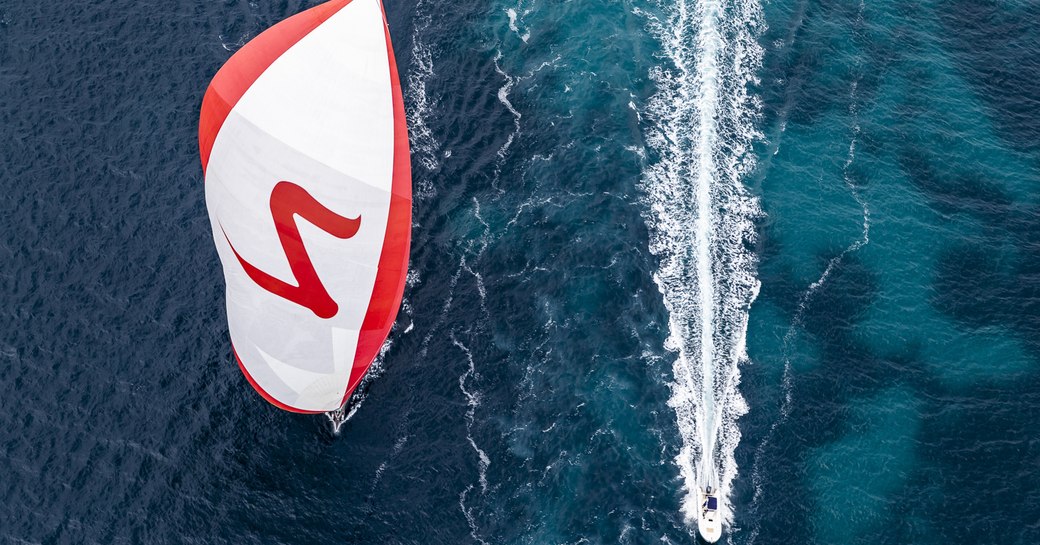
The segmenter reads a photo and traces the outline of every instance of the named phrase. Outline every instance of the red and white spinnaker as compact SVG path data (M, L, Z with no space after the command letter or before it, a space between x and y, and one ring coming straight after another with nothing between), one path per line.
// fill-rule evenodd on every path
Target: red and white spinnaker
M234 353L246 378L265 399L282 409L311 414L339 409L362 379L385 340L399 310L407 270L411 220L411 179L404 105L390 38L380 0L333 0L296 15L268 29L237 51L217 73L203 99L199 135L207 204L215 242L225 275L227 315Z

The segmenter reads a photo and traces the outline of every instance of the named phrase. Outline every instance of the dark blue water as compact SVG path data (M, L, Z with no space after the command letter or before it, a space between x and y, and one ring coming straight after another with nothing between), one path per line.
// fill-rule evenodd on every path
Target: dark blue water
M386 5L411 121L416 200L412 268L404 308L366 399L338 437L323 418L277 412L252 391L232 360L224 315L222 278L205 211L196 137L199 103L210 77L245 40L314 2L104 1L60 4L7 0L0 5L0 482L0 543L482 543L487 544L692 543L688 489L711 477L724 485L732 543L1038 543L1040 538L1040 12L1032 2L933 0L919 2L729 1L720 3L628 1L445 3L389 0Z

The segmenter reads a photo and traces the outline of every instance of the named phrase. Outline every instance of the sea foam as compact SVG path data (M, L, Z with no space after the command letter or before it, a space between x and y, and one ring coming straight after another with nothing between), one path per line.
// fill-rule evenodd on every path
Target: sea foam
M653 35L662 43L664 63L650 72L659 89L646 108L651 156L645 169L642 183L650 210L645 214L651 233L650 249L661 261L654 277L669 314L669 336L665 346L676 353L669 405L674 409L682 445L675 459L686 492L682 507L687 522L695 522L700 503L698 491L709 485L720 491L723 521L733 522L727 497L737 468L733 453L741 437L736 420L748 410L739 390L740 364L747 359L745 348L748 308L757 295L756 258L751 246L755 237L754 219L761 214L756 200L744 189L743 178L755 166L751 146L760 136L756 128L760 105L748 89L761 62L762 51L756 40L763 27L761 9L757 0L681 0L657 5L653 13L641 10Z

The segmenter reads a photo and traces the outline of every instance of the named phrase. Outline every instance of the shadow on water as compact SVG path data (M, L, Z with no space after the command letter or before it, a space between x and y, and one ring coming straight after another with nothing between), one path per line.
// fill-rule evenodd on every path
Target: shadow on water
M1040 98L1040 59L1036 56L1040 48L1040 6L1034 2L1009 3L992 0L948 0L941 4L937 12L940 21L946 31L947 46L958 58L958 67L965 78L974 86L976 93L987 105L1005 140L1018 149L1032 153L1040 152Z
M987 224L998 228L1005 227L1012 210L1012 201L1000 185L985 178L979 173L952 166L934 167L929 159L930 154L925 150L906 144L899 151L899 165L906 174L907 178L914 187L928 198L929 204L939 213L947 216L957 213L966 213L974 215Z
M815 367L794 369L792 411L759 462L770 471L763 493L759 542L816 542L813 513L811 479L812 453L849 437L849 408L895 386L910 389L919 409L920 427L912 437L914 464L887 502L889 515L877 534L856 536L861 543L940 543L970 535L985 543L1034 543L1040 529L1034 522L1040 484L1033 462L1040 456L1035 419L1029 416L1040 401L1040 366L1035 365L1010 380L955 386L940 381L933 364L924 364L923 339L911 341L895 356L879 357L853 335L864 312L879 295L878 279L862 256L854 253L844 260L805 308L803 338L818 355ZM865 55L860 99L869 105L893 71L907 81L908 93L896 107L896 124L878 127L866 119L856 151L873 159L894 157L894 165L944 221L976 222L981 234L939 246L935 269L925 272L924 282L932 281L931 304L968 334L981 328L1001 327L1013 332L1036 362L1040 359L1040 212L1035 205L1015 201L1003 181L973 164L940 160L942 155L919 143L933 137L920 134L937 112L931 93L938 84L933 72L907 51L921 52L930 39L914 20L934 16L930 6L904 3L895 7L903 21L880 36L862 37L849 33ZM1003 138L1020 151L1035 152L1040 141L1038 35L1039 7L1026 2L1015 8L993 2L953 1L943 2L934 11L945 30L944 41L959 58L958 66L997 121ZM845 107L833 81L842 70L827 75L827 39L818 36L828 24L851 28L854 14L826 3L801 3L790 9L789 25L771 24L762 90L767 120L812 124ZM784 242L767 219L759 225L762 290L757 304L779 309L790 323L805 287L784 260ZM750 368L745 386L749 400L766 401L763 411L754 407L743 423L746 439L761 437L771 422L767 370ZM866 189L874 173L854 164L848 169L852 184ZM747 467L754 447L742 447L742 466ZM840 250L833 250L817 257L824 264ZM1014 174L1033 181L1037 172Z

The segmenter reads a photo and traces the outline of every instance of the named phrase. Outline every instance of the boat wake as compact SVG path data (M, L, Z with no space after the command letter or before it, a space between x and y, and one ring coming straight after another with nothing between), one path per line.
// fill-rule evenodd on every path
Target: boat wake
M467 439L479 459L478 479L482 492L486 492L488 484L487 479L487 470L491 462L485 451L478 446L472 435L472 430L476 409L480 405L481 397L480 393L471 389L467 388L467 380L478 378L474 358L468 347L461 343L452 331L450 335L453 344L464 353L468 362L468 368L459 379L459 388L466 398L467 404L466 421Z
M779 427L785 423L789 416L793 399L793 374L790 349L804 321L806 311L820 288L824 285L831 275L843 262L847 256L858 251L870 243L871 212L868 204L861 194L852 175L851 168L856 158L856 146L861 129L859 120L858 99L858 88L861 77L857 77L851 85L848 115L852 122L850 141L845 160L842 167L843 180L853 198L862 210L862 223L860 236L835 257L831 258L818 279L808 286L799 299L795 313L784 336L782 346L783 364L782 387L782 397L778 416L755 451L755 460L752 470L753 497L749 509L755 522L747 541L747 545L752 545L756 540L760 530L760 521L757 516L763 492L761 471L760 467L767 448ZM858 23L862 24L864 3L860 1Z
M762 51L756 40L763 26L758 0L679 0L674 3L659 3L652 12L639 10L664 51L666 63L650 72L659 89L647 106L649 157L642 183L650 209L646 214L651 236L650 251L661 259L655 278L669 314L669 336L665 347L676 352L670 406L674 409L683 445L675 459L686 491L681 509L688 523L696 523L700 510L699 492L709 485L718 491L721 519L728 524L733 519L728 500L731 482L737 473L734 451L741 437L736 420L748 410L738 389L740 364L746 360L745 343L748 309L758 292L755 255L750 246L755 237L754 220L760 213L757 202L745 189L742 178L755 166L750 145L760 137L755 127L760 106L748 89L761 62Z
M452 331L450 336L453 345L464 353L468 362L468 368L459 379L459 388L466 398L467 410L465 414L467 439L478 458L478 480L481 494L486 494L488 486L487 470L492 462L484 450L480 448L473 437L473 427L476 410L481 401L481 393L466 386L469 380L478 378L475 362L472 354L468 347L461 343ZM477 522L472 507L467 506L466 500L475 487L471 483L459 495L459 505L469 525L472 539L484 545L488 543L480 536Z
M408 115L409 136L412 152L416 162L429 172L435 171L440 167L439 156L441 146L428 124L428 120L438 108L438 103L427 93L427 83L434 75L434 52L431 45L423 39L430 33L432 18L424 0L419 0L414 9L415 24L412 35L411 64L407 80ZM421 199L434 196L434 189L427 176L421 176L422 180L416 189L416 197Z
M337 410L324 413L330 421L334 435L338 435L346 422L352 419L368 396L371 385L380 378L385 370L385 359L395 339L413 332L415 323L414 315L409 298L406 296L402 298L401 307L397 322L392 326L391 333L386 340L366 373L348 399L344 406ZM411 291L419 282L419 275L414 271L409 271L406 280L406 291ZM405 322L409 323L402 331L400 324Z
M529 14L532 10L523 8L524 1L520 1L515 8L509 8L505 10L509 19L509 29L513 32L525 43L529 41L531 34L529 29L521 30L522 21L523 17Z
M371 386L385 371L384 362L387 354L393 344L393 338L387 338L376 357L342 408L324 413L331 423L333 434L338 436L343 425L354 417L367 397ZM392 327L392 332L396 332L398 328L396 324ZM404 305L408 304L403 301Z

